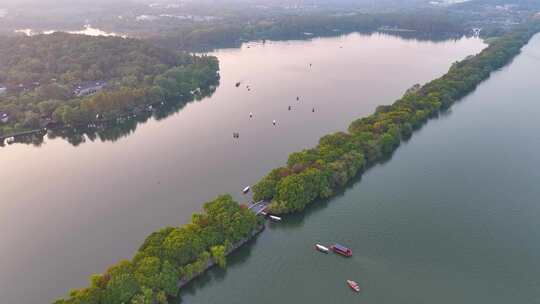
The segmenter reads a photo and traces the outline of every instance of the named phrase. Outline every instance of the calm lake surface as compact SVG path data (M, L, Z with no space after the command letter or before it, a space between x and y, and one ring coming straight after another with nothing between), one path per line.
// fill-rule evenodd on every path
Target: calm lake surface
M404 303L408 304L427 303L537 303L540 296L540 144L539 127L540 107L538 91L540 87L540 35L537 35L511 65L496 74L445 115L429 123L406 144L399 149L390 161L369 171L360 182L348 188L340 197L316 205L305 214L285 218L283 223L274 224L251 245L234 255L226 272L214 270L184 292L182 303ZM312 245L318 242L329 244L337 241L353 248L354 256L348 259L332 254L325 255L314 250ZM356 280L364 290L361 294L354 294L345 283L346 278Z
M140 125L135 132L114 142L88 141L76 147L60 139L48 140L40 147L13 145L0 150L2 180L0 188L0 297L4 303L47 303L66 294L69 289L86 286L89 274L100 272L121 259L130 257L148 234L162 226L185 224L204 202L227 191L242 201L241 189L259 179L271 169L284 163L289 153L315 145L321 135L345 129L353 119L371 114L377 105L391 103L413 84L426 82L445 73L453 62L480 51L485 46L480 40L471 38L436 43L407 40L379 34L370 36L353 34L342 37L245 45L241 48L215 51L220 60L222 82L213 96L190 104L169 118ZM530 175L537 160L532 144L538 145L532 125L539 106L533 103L532 80L526 73L538 71L538 60L534 68L522 56L510 70L499 75L447 117L429 125L386 165L373 170L344 195L309 211L305 216L292 218L273 226L252 245L234 256L226 274L217 270L200 280L184 298L185 303L227 303L312 301L318 303L346 299L421 302L438 294L437 300L462 299L467 293L499 301L535 283L519 275L533 272L529 238L533 238L535 213ZM348 261L332 255L324 256L313 252L312 245L316 242L340 241L352 247L356 255ZM358 281L366 292L355 299L343 283L347 277ZM512 92L508 86L523 86L529 92ZM232 132L240 132L240 139L233 140Z

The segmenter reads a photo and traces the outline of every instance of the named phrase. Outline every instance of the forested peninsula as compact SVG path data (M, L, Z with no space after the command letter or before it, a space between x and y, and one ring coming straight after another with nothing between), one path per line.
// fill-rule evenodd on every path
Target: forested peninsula
M146 110L151 105L165 101L186 102L218 85L219 79L219 66L217 58L210 56L196 56L186 53L169 51L139 40L116 37L95 37L62 33L28 37L0 37L0 109L2 117L0 124L0 136L7 136L18 132L39 129L51 126L76 126L98 121L107 121Z
M359 176L369 167L390 157L403 140L407 139L429 119L435 117L441 112L449 108L452 104L472 91L493 72L510 62L521 50L534 34L540 31L540 22L534 22L519 27L501 37L492 40L489 46L480 53L453 64L445 75L407 93L393 104L379 106L374 114L357 120L351 123L347 132L340 132L322 137L316 147L291 154L288 159L286 166L274 169L253 187L255 200L270 200L269 210L277 215L301 211L308 205L318 199L329 198L352 179Z
M490 45L480 53L455 63L445 75L422 86L409 91L392 105L378 107L375 114L354 121L347 132L341 132L321 137L318 147L291 154L286 166L274 169L253 187L255 200L271 200L270 212L277 214L298 212L317 199L332 197L339 189L344 187L352 178L360 176L367 168L390 157L403 140L410 138L414 131L472 91L493 72L508 64L540 29L540 23L536 22L522 26L503 36L492 40ZM150 235L136 253L132 260L122 262L109 268L104 274L91 276L90 287L71 291L68 298L57 300L54 304L118 304L123 303L142 304L167 303L172 298L178 297L179 286L205 270L213 263L226 267L226 254L254 236L265 225L248 208L233 201L230 195L224 195L204 205L204 213L193 215L191 223L178 227L167 227Z
M56 304L119 304L123 303L140 304L168 303L168 299L178 296L179 286L206 270L213 262L221 267L226 267L226 256L228 252L242 244L252 237L264 227L261 217L260 219L244 205L240 205L228 195L224 195L204 204L203 213L192 215L192 222L181 227L166 227L148 236L131 261L125 260L111 267L103 274L91 276L89 287L71 291L68 299L61 299L54 302Z

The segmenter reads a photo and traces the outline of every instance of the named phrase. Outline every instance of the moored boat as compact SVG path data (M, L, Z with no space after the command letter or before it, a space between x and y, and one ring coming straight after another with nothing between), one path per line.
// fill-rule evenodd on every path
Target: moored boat
M250 186L248 186L244 188L242 192L245 194L247 194L250 190Z
M322 245L318 244L316 244L315 247L318 251L320 251L324 253L328 253L329 252L329 248L326 247Z
M280 217L275 216L271 215L268 217L273 221L274 221L278 222L282 220L282 218Z
M356 292L360 292L360 288L358 284L354 281L350 280L347 280L347 283L351 289L352 289Z
M351 257L352 255L352 250L342 245L338 244L335 244L331 246L331 248L334 252L342 255L347 257Z

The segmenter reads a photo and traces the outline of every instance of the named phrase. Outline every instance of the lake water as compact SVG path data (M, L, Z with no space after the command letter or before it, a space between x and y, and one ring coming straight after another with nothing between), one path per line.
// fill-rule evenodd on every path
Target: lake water
M511 65L494 75L474 92L438 119L429 123L406 144L399 149L390 161L371 170L357 183L329 202L320 202L304 214L284 218L282 223L274 224L251 245L233 256L227 271L214 270L192 285L182 296L182 303L356 303L403 304L432 303L446 304L465 303L537 303L540 296L540 139L538 135L540 110L537 90L540 86L540 35L537 35ZM353 258L343 258L334 254L325 255L314 250L313 243L341 242L354 250ZM352 293L344 281L348 279L356 280L364 290L359 294Z
M321 135L345 129L352 120L372 113L377 105L391 103L412 85L428 81L445 73L452 62L478 52L485 46L481 40L471 38L442 42L421 42L377 34L369 36L353 34L347 36L300 41L245 45L240 48L215 51L220 60L222 80L213 96L189 104L177 113L159 121L151 120L141 125L131 134L114 141L89 141L76 147L61 139L47 140L40 148L17 144L0 149L0 166L2 173L0 215L0 298L7 303L47 303L66 294L69 289L86 286L89 274L100 272L123 258L129 258L149 233L163 226L184 224L208 200L227 192L242 200L241 189L259 179L271 169L284 163L289 153L315 145ZM472 170L467 157L455 164L446 162L458 152L476 153L465 135L474 133L458 123L448 127L457 135L451 138L424 138L430 130L437 130L445 119L426 128L387 165L371 171L363 181L323 209L272 227L257 240L257 245L246 249L232 259L239 261L225 274L213 273L217 280L206 283L210 286L184 298L189 303L227 303L252 302L260 298L267 304L271 297L283 297L282 302L303 298L321 302L328 297L350 297L343 280L350 277L359 281L369 295L421 298L425 292L434 292L444 287L428 281L418 290L408 289L421 280L432 277L414 276L428 272L422 265L429 250L452 250L465 227L454 231L444 225L468 223L468 210L442 194L453 189L428 174L449 174L455 187L473 177L458 168L463 165ZM317 255L311 250L313 241L328 242L339 240L354 247L356 255L352 260ZM427 224L440 224L449 234L447 243L434 238L438 229ZM456 206L453 215L444 212L442 221L431 218L443 206ZM491 116L482 112L469 116L478 124ZM513 155L508 154L508 161L497 163L495 167L512 164ZM482 128L478 133L497 134L493 129ZM408 259L413 259L417 266L411 274ZM500 125L520 126L500 119ZM232 132L240 132L240 139L233 139ZM505 144L495 151L513 148ZM402 265L389 258L408 261ZM426 260L428 266L438 261ZM414 158L402 160L407 154ZM433 269L441 275L443 269Z

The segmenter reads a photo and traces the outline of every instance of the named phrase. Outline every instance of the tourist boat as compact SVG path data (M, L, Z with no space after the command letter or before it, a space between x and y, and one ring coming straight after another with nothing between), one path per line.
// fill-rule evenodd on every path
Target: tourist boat
M275 216L271 215L268 217L273 221L274 221L278 222L282 220L282 218L280 217Z
M316 244L315 247L318 251L320 251L324 253L328 253L329 252L329 248L326 247L322 245L318 244Z
M347 257L351 257L352 255L352 250L342 245L338 244L335 244L331 246L331 248L334 252L342 255Z
M352 289L356 292L360 292L360 288L358 284L354 281L350 280L347 280L347 283L351 289Z
M241 191L245 194L247 194L250 190L250 186L246 186L248 187L246 187Z

